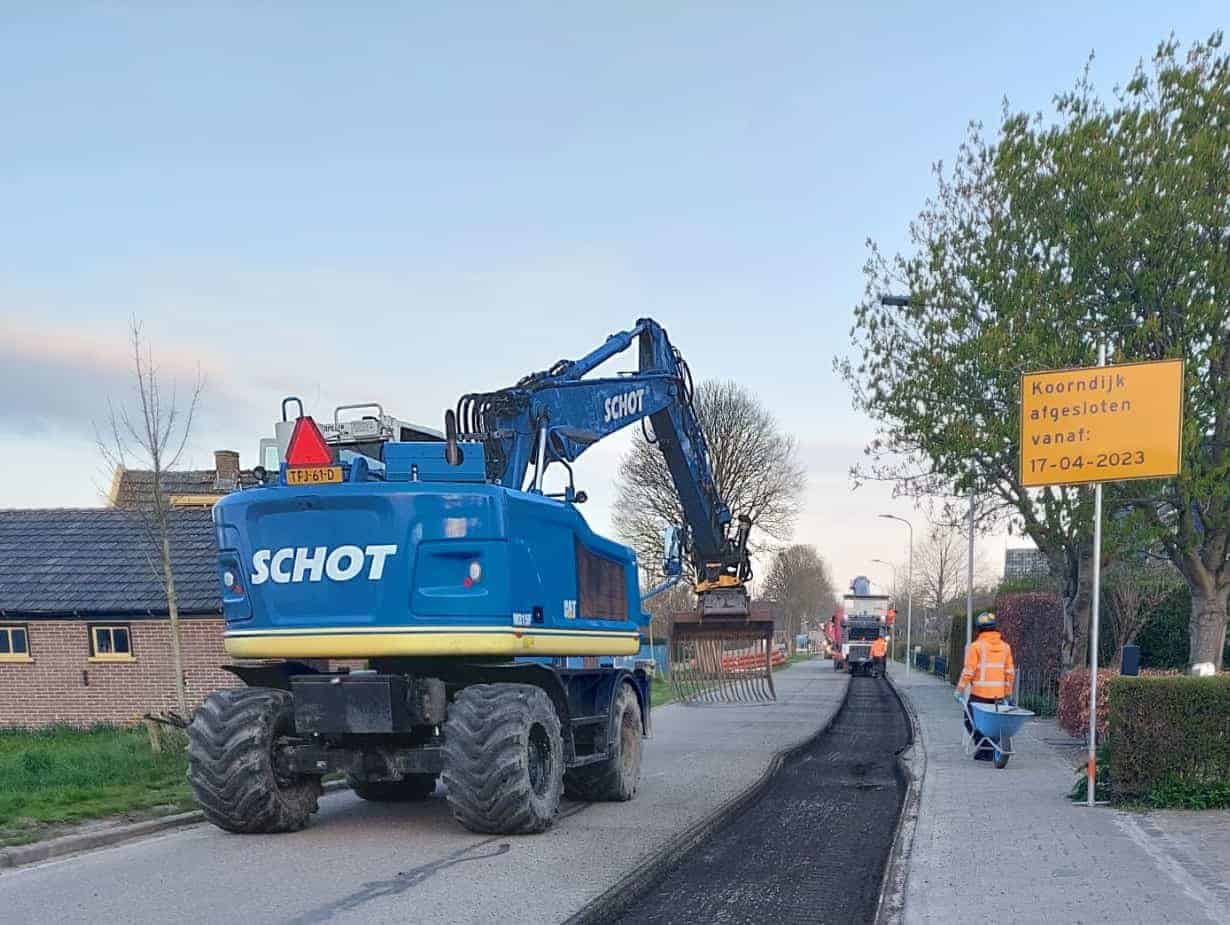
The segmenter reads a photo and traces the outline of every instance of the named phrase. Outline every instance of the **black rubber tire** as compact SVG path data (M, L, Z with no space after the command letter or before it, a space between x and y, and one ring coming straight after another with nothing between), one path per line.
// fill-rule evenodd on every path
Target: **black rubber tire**
M1005 768L1009 761L1010 755L1004 751L997 749L994 754L993 762L996 769L1001 769ZM1011 750L1011 737L1003 737L1000 741L1001 748Z
M552 702L544 690L530 684L475 684L460 691L450 705L444 728L444 768L441 776L447 788L447 799L455 819L470 831L486 834L525 834L543 832L553 824L562 795L564 763L560 721Z
M355 794L363 800L375 802L412 802L425 800L431 797L434 792L436 784L436 774L411 774L399 780L391 781L366 781L347 774L347 783Z
M642 726L639 702L631 685L623 683L616 694L612 708L614 723L614 747L611 757L603 761L568 770L564 774L564 793L571 799L584 802L627 801L633 798L639 785L642 751Z
M316 810L322 789L320 776L301 776L289 779L280 778L274 769L273 748L279 737L293 733L293 702L290 692L261 688L238 688L213 692L196 710L188 730L188 780L196 800L207 819L220 828L233 833L267 833L295 831L303 828Z

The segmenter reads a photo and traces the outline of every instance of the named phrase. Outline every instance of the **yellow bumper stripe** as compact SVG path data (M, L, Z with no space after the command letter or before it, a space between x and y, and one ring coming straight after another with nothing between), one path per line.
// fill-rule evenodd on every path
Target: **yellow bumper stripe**
M240 658L361 658L386 656L467 655L634 655L640 650L639 632L621 633L598 631L487 630L455 631L418 628L412 632L364 629L356 631L342 628L319 631L231 631L226 633L224 643L228 655Z

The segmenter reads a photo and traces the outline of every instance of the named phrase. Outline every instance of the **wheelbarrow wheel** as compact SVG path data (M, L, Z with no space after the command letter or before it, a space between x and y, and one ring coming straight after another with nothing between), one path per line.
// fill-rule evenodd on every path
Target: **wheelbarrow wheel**
M1006 736L1001 738L995 750L994 757L994 766L998 769L1003 769L1009 761L1011 748L1011 738Z

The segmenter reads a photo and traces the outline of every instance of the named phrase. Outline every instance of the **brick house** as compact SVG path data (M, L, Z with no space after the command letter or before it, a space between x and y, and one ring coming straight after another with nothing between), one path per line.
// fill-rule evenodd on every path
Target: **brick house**
M173 507L211 507L220 497L239 488L253 487L257 481L251 470L240 469L239 453L229 450L219 450L214 452L215 468L204 470L175 470L162 473L163 494ZM114 473L109 493L109 502L112 507L132 509L151 505L153 496L153 472L146 470L135 470L118 467Z
M0 510L0 727L132 722L144 713L176 709L170 627L156 543L139 509L148 503L152 489L152 473L120 469L113 480L109 508L79 509ZM170 501L170 542L178 594L187 691L192 706L213 689L238 683L219 666L229 662L222 645L223 625L216 572L217 553L210 508L218 498L253 478L239 468L238 453L218 451L216 469L167 473L163 491Z

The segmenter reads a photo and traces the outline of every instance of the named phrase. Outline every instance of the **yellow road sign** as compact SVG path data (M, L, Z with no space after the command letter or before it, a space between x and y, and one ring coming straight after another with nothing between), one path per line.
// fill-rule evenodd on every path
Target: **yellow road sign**
M1098 367L1024 373L1021 382L1021 429L1020 476L1023 487L1100 482L1173 476L1180 471L1184 363L1182 359Z

